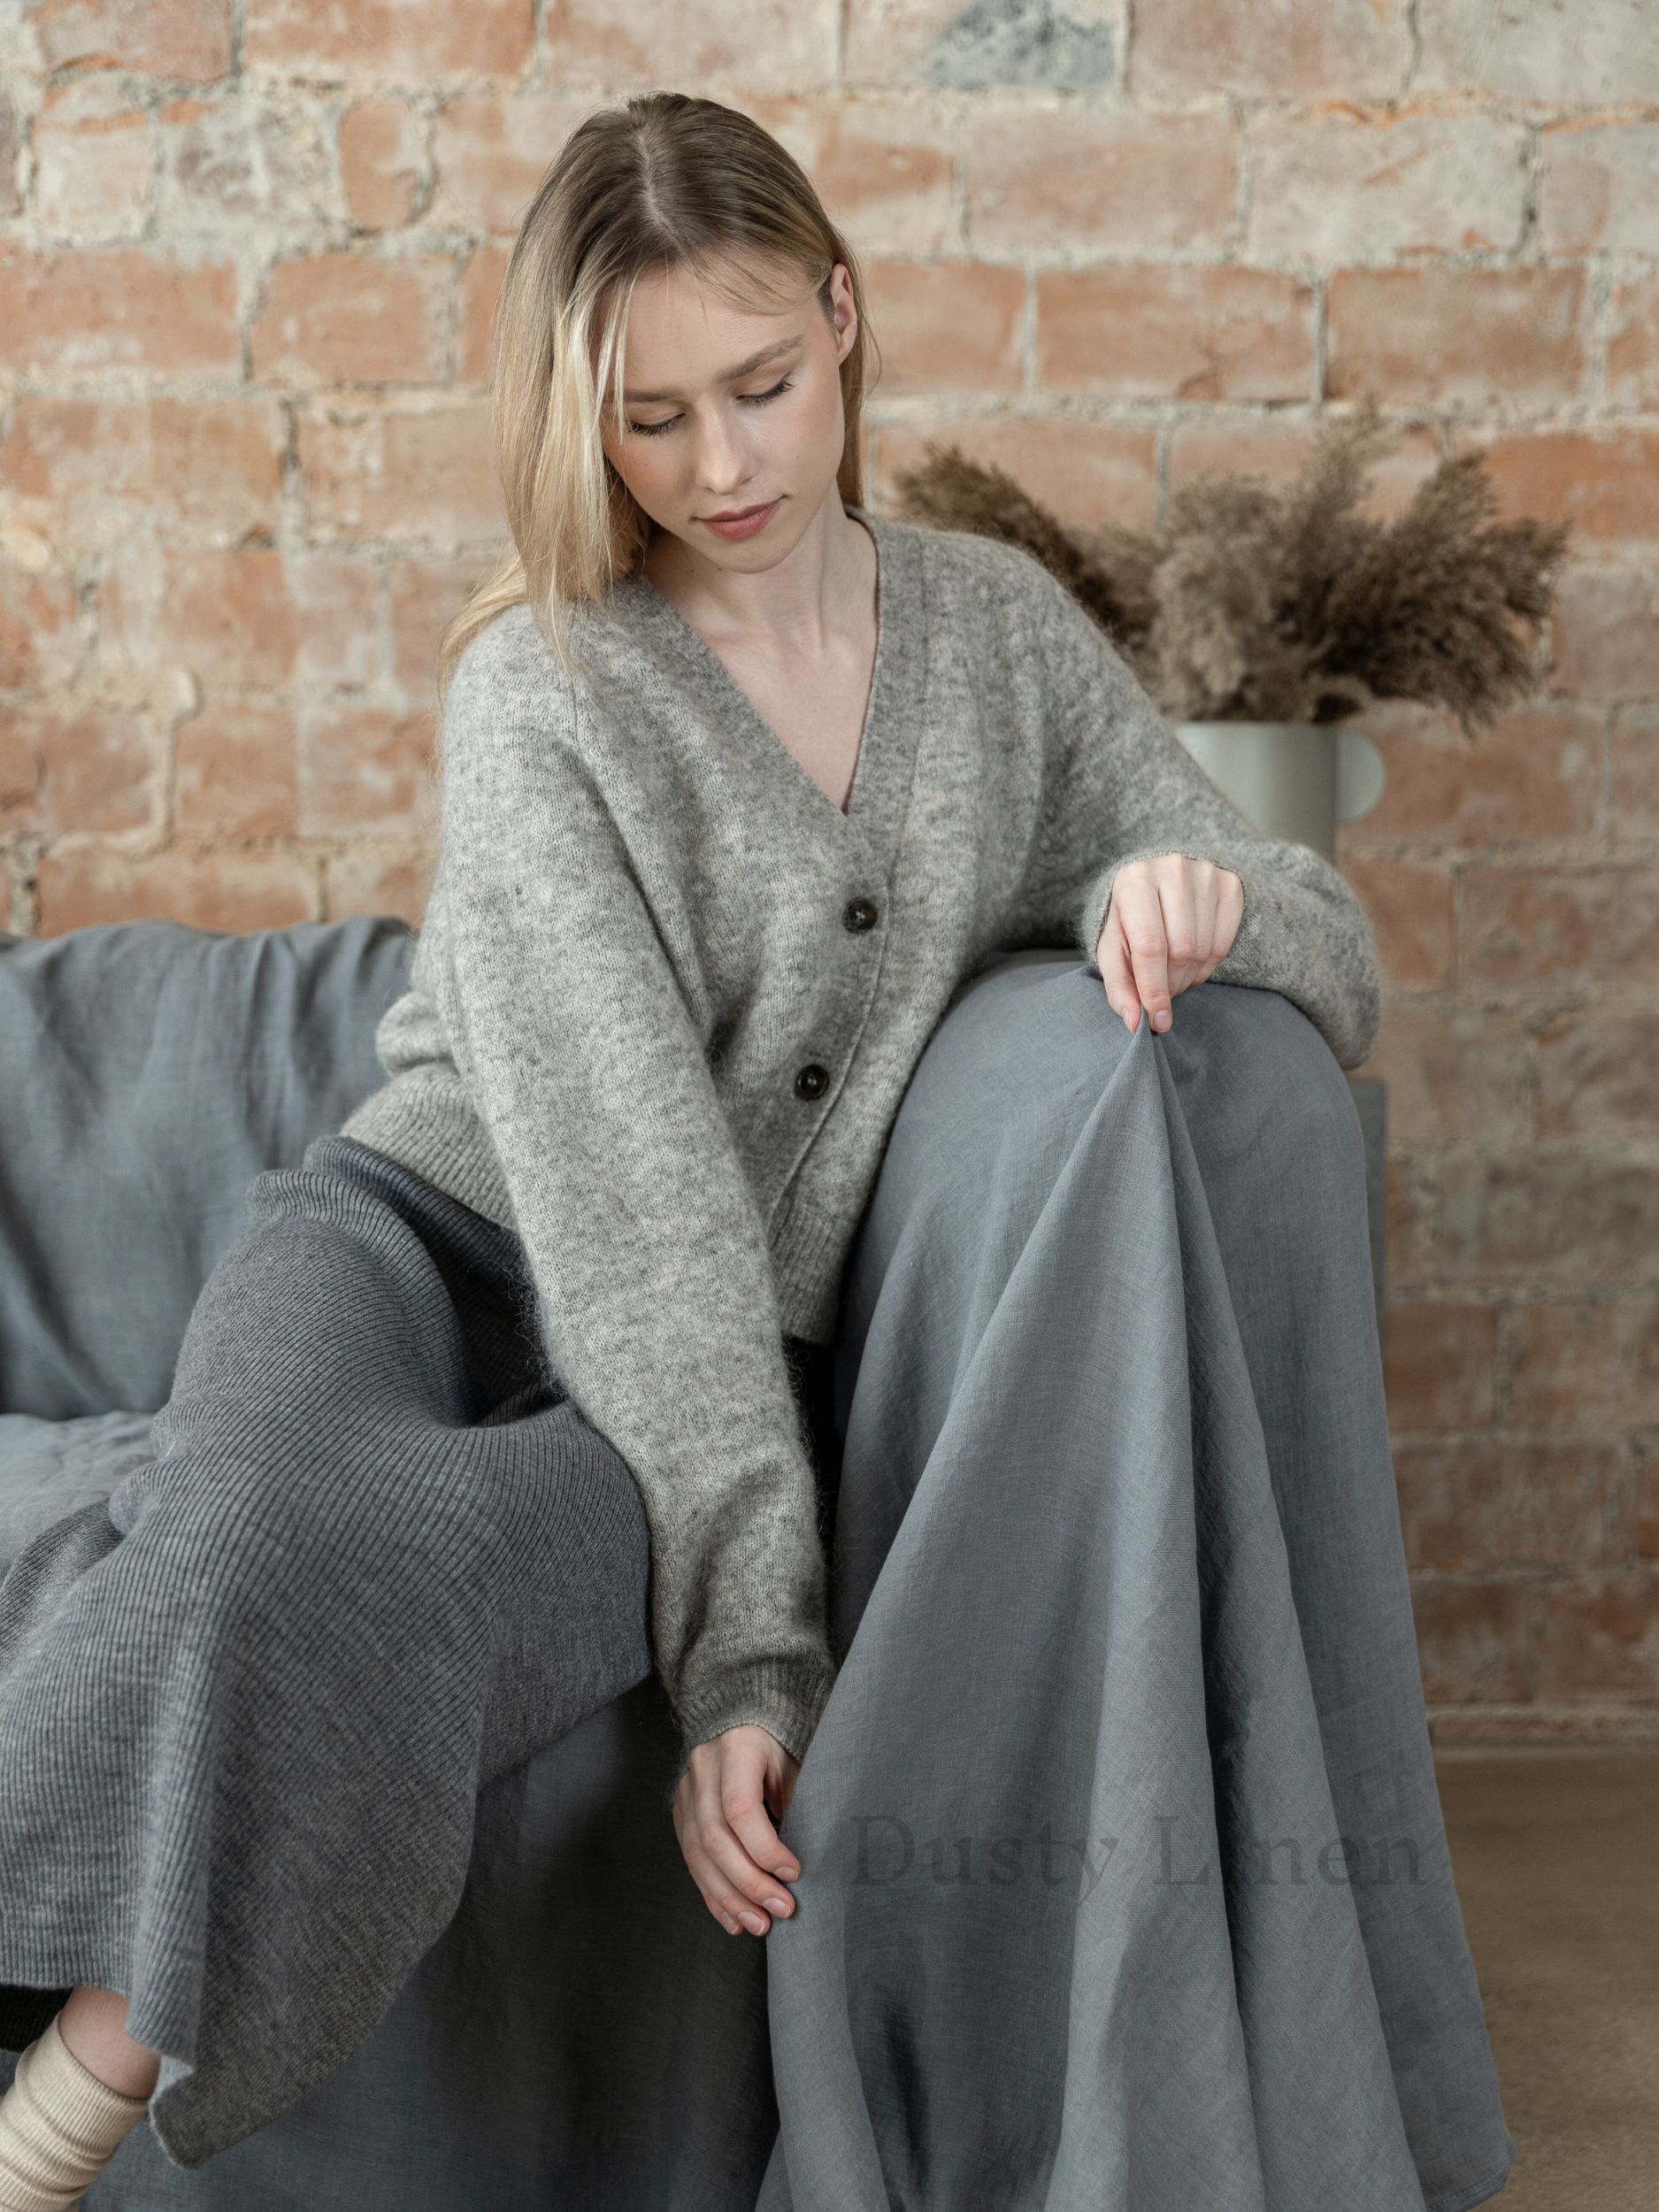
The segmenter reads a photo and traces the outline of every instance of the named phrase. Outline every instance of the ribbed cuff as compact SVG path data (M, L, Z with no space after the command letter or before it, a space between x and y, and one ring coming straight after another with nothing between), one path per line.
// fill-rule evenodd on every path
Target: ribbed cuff
M682 1740L681 1772L690 1750L737 1726L756 1725L766 1731L798 1762L803 1760L833 1686L834 1668L826 1661L759 1661L721 1672L693 1698L676 1701Z
M421 1076L414 1079L396 1079L373 1094L348 1118L339 1133L385 1156L495 1224L516 1231L516 1217L495 1151L471 1096L459 1077Z

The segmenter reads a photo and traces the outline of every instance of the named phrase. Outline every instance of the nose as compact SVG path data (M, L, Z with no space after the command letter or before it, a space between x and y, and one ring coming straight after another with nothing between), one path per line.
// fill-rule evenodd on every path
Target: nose
M726 500L740 490L753 476L753 462L741 424L729 408L717 408L701 421L697 463L698 481L713 496Z

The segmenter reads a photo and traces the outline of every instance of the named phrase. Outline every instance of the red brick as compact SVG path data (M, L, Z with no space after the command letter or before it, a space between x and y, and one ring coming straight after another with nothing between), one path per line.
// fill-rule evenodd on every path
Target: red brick
M1149 529L1156 518L1155 432L1148 426L1085 423L1064 418L999 416L946 418L920 425L890 424L879 428L878 448L879 481L889 488L901 470L921 462L930 443L955 444L974 461L1001 467L1064 522L1087 529L1110 520L1133 528Z
M1659 1010L1648 1005L1618 1007L1601 1003L1557 1015L1534 1033L1532 1043L1538 1085L1537 1125L1540 1134L1601 1137L1638 1137L1652 1135L1655 1100L1659 1097Z
M1421 0L1417 17L1421 54L1416 80L1424 86L1467 92L1488 91L1539 100L1555 109L1573 101L1624 102L1659 96L1659 48L1642 0L1576 0L1570 7L1511 5L1500 15L1468 4L1468 0Z
M407 695L424 698L434 689L438 649L443 634L480 580L488 565L474 557L457 559L402 560L392 563L387 571L395 680Z
M1293 478L1307 461L1320 432L1321 418L1286 419L1277 414L1267 416L1228 416L1187 419L1174 425L1169 448L1168 480L1171 491L1199 476L1240 473L1263 476L1278 484ZM1440 455L1436 434L1426 426L1402 431L1395 451L1384 456L1374 467L1363 511L1382 518L1399 513L1438 465Z
M433 144L436 182L431 219L450 227L510 234L516 231L542 179L572 132L595 104L591 98L523 95L500 97L465 95L447 102L439 111Z
M505 532L491 453L488 403L471 400L425 407L312 405L300 416L298 443L312 534L322 541L377 538L414 544L465 544L500 539Z
M334 212L328 160L311 112L252 96L236 95L171 102L161 110L163 168L160 188L160 213L163 230L219 229L227 223L312 225L328 220Z
M0 716L0 836L40 829L41 818L37 804L39 787L39 764L36 754L15 713Z
M460 383L488 383L493 373L493 322L510 256L505 249L488 245L469 257L461 279L459 298L457 378Z
M1397 1432L1489 1428L1493 1420L1497 1310L1487 1305L1418 1302L1392 1305L1386 1312L1385 1372L1390 1426Z
M32 138L35 165L35 205L39 219L48 228L81 242L139 234L147 219L151 165L150 119L123 81L100 78L85 82L73 81L48 93L34 122Z
M927 254L946 244L953 222L954 127L933 107L865 97L856 100L762 100L751 108L756 119L783 143L808 173L838 226L859 253Z
M1659 219L1659 128L1648 121L1609 125L1590 118L1547 127L1541 134L1545 165L1540 211L1540 229L1545 252L1553 256L1599 251L1648 253Z
M1449 716L1404 705L1372 710L1363 726L1386 757L1387 782L1379 804L1350 832L1353 841L1363 844L1409 837L1419 843L1464 849L1586 835L1595 829L1601 789L1603 717L1599 710L1548 706L1519 709L1501 715L1471 740Z
M26 397L17 401L0 452L0 475L24 510L50 523L55 537L90 549L116 541L139 522L165 534L228 541L274 529L280 518L281 461L286 433L280 407L265 398L188 401L160 397L138 402Z
M1020 332L1025 296L1025 279L1019 270L956 261L928 265L878 260L866 272L870 314L882 357L880 386L883 392L922 389L994 391L1017 389L1022 380Z
M1530 1609L1528 1588L1521 1582L1472 1584L1426 1581L1412 1590L1418 1654L1425 1699L1432 1704L1470 1701L1514 1703L1528 1698L1526 1650Z
M1616 842L1659 841L1659 708L1625 707L1616 715L1613 720L1611 796L1612 824Z
M1649 865L1606 866L1581 872L1544 868L1479 868L1470 871L1465 888L1466 972L1471 983L1538 990L1540 985L1582 988L1599 983L1651 980L1655 927L1659 927L1659 871Z
M1067 0L1064 8L1046 4L995 8L962 4L962 0L845 0L843 80L856 86L926 84L951 90L981 90L1010 84L1057 87L1076 93L1110 85L1120 75L1114 36L1118 12L1113 0Z
M56 565L26 566L0 554L0 690L35 690L69 684L76 672L82 652L74 580Z
M1130 87L1136 96L1212 96L1222 91L1274 98L1319 94L1387 94L1402 88L1410 62L1410 36L1402 0L1262 0L1243 8L1228 0L1137 0L1129 60Z
M979 247L1047 249L1077 241L1094 250L1114 248L1151 250L1222 244L1231 227L1235 203L1237 159L1232 125L1224 116L1154 117L1122 106L1079 102L1039 116L1025 110L976 116L967 137L963 166L970 234Z
M24 763L32 764L32 788L0 818L10 830L119 832L145 827L153 815L155 757L144 725L135 714L68 702L9 707L5 716L14 751L6 781L16 791Z
M1251 149L1251 206L1245 249L1252 255L1325 263L1384 263L1412 256L1513 249L1521 235L1525 200L1524 134L1518 125L1477 114L1392 113L1333 108L1294 119L1276 109L1256 119Z
M1622 428L1584 431L1540 431L1498 438L1486 447L1489 469L1507 514L1570 520L1578 541L1592 540L1605 545L1642 548L1659 542L1659 430Z
M1512 1427L1533 1430L1560 1428L1617 1430L1659 1420L1659 1304L1646 1300L1640 1303L1519 1303L1505 1311L1502 1332L1504 1364L1508 1377L1505 1422Z
M1312 374L1312 296L1307 287L1280 274L1241 268L1125 265L1096 270L1048 273L1038 279L1038 343L1040 375L1048 387L1121 396L1200 400L1307 400Z
M295 856L275 853L170 853L139 860L100 847L49 850L41 864L37 882L41 935L50 937L86 925L165 917L200 927L234 931L283 926L314 917L318 901L311 871Z
M1559 403L1575 396L1584 374L1585 278L1578 268L1457 269L1425 267L1399 270L1342 270L1333 276L1328 288L1326 389L1333 396L1355 397L1369 388L1387 403L1486 406L1507 401L1534 404Z
M1551 626L1553 687L1571 696L1614 700L1659 695L1659 571L1625 571L1577 568L1567 571L1559 582Z
M296 771L294 721L291 710L280 705L239 703L214 704L184 726L178 735L175 759L175 818L179 828L188 834L239 838L288 837L295 833L296 816Z
M1389 1142L1404 1147L1479 1138L1495 1144L1523 1141L1529 1133L1525 1093L1527 1058L1525 1033L1516 1016L1468 1009L1449 1011L1398 1003L1386 1009L1379 1039L1363 1072L1387 1082Z
M1639 1459L1637 1508L1637 1544L1640 1555L1645 1559L1659 1558L1659 1457L1645 1448Z
M1386 984L1396 990L1449 988L1452 978L1452 879L1447 870L1410 861L1354 858L1344 856L1340 864L1371 922Z
M388 97L359 101L348 110L341 123L340 157L342 181L353 221L363 230L381 231L398 227L411 220L425 180L426 166L422 125L406 101Z
M1586 1285L1651 1281L1659 1276L1659 1166L1576 1148L1481 1156L1453 1156L1440 1164L1440 1249L1445 1275L1457 1283L1530 1282L1576 1291Z
M360 829L388 835L423 833L433 826L433 721L426 712L401 716L356 702L305 710L300 718L298 740L299 825L303 835L329 835Z
M35 29L49 69L128 67L164 82L209 83L228 73L233 62L233 0L42 0L32 11Z
M1407 1560L1412 1568L1448 1571L1603 1563L1610 1502L1622 1463L1615 1447L1524 1442L1507 1439L1417 1445L1395 1449L1394 1463Z
M1433 1272L1438 1196L1432 1175L1417 1159L1394 1157L1387 1162L1386 1181L1386 1241L1389 1284L1403 1296L1410 1294L1407 1287Z
M379 673L378 574L365 559L319 553L297 555L254 547L222 551L180 552L165 557L159 592L148 595L127 565L117 565L99 590L105 626L131 664L181 663L209 689L276 689L293 680L313 685L365 685Z
M1610 407L1632 411L1659 409L1659 280L1649 277L1614 285L1610 295L1607 397Z
M20 369L46 373L140 367L178 373L197 371L234 372L239 366L235 267L229 261L208 257L167 261L141 248L37 254L10 240L0 243L0 358Z
M456 265L448 255L425 255L381 259L354 253L333 253L279 263L271 272L263 311L253 328L250 343L254 374L263 381L296 384L435 383L446 380L449 342L449 297Z
M20 211L21 202L17 185L16 159L21 140L18 117L12 103L4 88L0 88L0 219L13 216Z
M1546 1589L1537 1689L1540 1698L1563 1701L1614 1696L1659 1701L1659 1573L1648 1567L1581 1576Z
M328 858L325 865L326 918L333 921L355 914L393 915L418 926L424 915L436 864L436 851L424 848L411 850L357 844L349 852Z
M333 0L247 0L243 50L246 62L306 79L348 80L360 77L409 81L445 75L495 76L516 74L530 58L534 40L532 0L474 0L467 8L431 6L426 0L354 0L349 7Z
M668 84L691 90L705 83L784 92L827 84L834 69L837 11L831 0L725 0L719 7L640 4L618 9L612 0L565 0L548 15L545 31L548 65L554 81L637 87Z

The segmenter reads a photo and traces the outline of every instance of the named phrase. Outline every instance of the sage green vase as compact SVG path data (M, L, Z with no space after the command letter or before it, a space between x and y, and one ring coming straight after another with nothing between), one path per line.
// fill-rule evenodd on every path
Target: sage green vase
M1375 807L1386 783L1386 766L1377 747L1360 732L1342 726L1221 721L1178 724L1175 735L1231 803L1263 835L1305 843L1328 859L1333 858L1337 821L1358 819Z

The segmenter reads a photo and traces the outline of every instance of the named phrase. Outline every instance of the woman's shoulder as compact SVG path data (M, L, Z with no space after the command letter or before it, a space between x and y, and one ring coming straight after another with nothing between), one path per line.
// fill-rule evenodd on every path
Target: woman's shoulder
M558 697L569 692L570 671L543 634L530 605L522 600L495 616L469 641L456 663L449 687L451 708L483 702L503 690L543 689Z
M987 613L999 631L1010 622L1021 628L1071 620L1077 603L1038 560L1022 549L982 534L878 518L877 528L889 541L911 552L928 601L930 620L959 618L983 637Z

